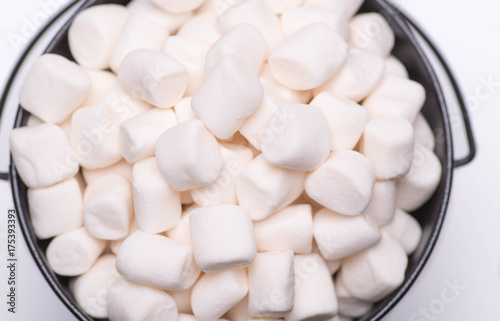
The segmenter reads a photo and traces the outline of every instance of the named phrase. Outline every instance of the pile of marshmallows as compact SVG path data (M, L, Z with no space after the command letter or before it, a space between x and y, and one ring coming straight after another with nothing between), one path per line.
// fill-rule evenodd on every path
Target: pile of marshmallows
M71 291L83 310L93 317L114 320L249 320L258 318L296 320L344 320L361 315L403 283L408 255L416 249L422 233L419 224L408 212L419 208L433 194L441 177L441 164L434 152L434 135L420 111L425 99L424 87L409 79L404 65L391 55L395 35L380 13L355 14L362 0L206 0L134 0L126 6L111 4L90 7L76 16L68 32L69 47L76 63L56 54L45 54L35 62L20 92L20 104L32 114L26 127L13 129L10 139L13 160L28 189L29 206L34 231L40 239L52 238L46 253L51 268L59 275L72 276Z

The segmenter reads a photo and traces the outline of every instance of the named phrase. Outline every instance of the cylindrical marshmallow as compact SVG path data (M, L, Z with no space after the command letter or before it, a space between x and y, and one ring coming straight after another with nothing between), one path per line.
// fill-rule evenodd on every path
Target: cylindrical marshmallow
M152 0L152 2L162 9L166 11L174 14L187 12L192 11L200 7L205 0Z
M383 226L389 224L393 219L395 214L396 206L396 180L385 180L383 181L376 181L374 187L371 200L368 206L368 210L372 215L378 226Z
M346 289L341 276L342 272L339 272L336 278L334 283L337 297L338 301L339 314L350 317L355 317L353 318L361 317L367 313L372 307L374 303L355 298Z
M363 0L306 0L303 6L309 7L325 9L332 10L341 13L345 15L347 19L351 19L353 15L357 12L363 3Z
M384 17L378 13L372 12L370 13L362 13L357 15L350 21L351 35L351 41L350 46L385 58L389 56L395 42L395 36L393 31Z
M118 81L116 75L111 72L107 71L99 70L86 70L85 71L89 76L91 80L91 85L88 93L85 99L81 104L81 106L89 106L97 104L104 101L112 89Z
M164 236L148 234L138 230L125 239L118 251L116 262L117 269L120 274L129 280L167 290L178 291L187 289L191 287L199 276L200 272L194 261L191 246L175 241Z
M407 213L399 209L396 209L394 219L388 224L382 227L381 231L390 235L399 241L405 250L408 255L412 254L417 247L420 241L422 233L422 229L417 221L414 217Z
M204 12L196 15L184 23L177 32L177 36L183 37L204 43L208 45L212 44L219 39L221 35L217 27L217 14L214 12Z
M193 14L192 12L188 12L176 14L171 13L167 12L160 8L150 0L133 0L128 3L127 8L130 12L130 13L139 15L164 28L170 33L172 34L182 25L186 22L189 21Z
M430 150L434 150L436 144L434 135L433 131L423 115L420 112L413 123L415 142L415 144L422 145Z
M125 161L126 160L122 160L110 166L98 169L93 170L85 168L82 168L82 172L84 180L87 185L93 181L103 176L110 174L115 174L122 175L130 181L132 181L132 165Z
M403 78L407 78L409 77L408 72L406 68L402 62L392 55L387 58L386 58L385 62L384 75L392 75L397 76Z

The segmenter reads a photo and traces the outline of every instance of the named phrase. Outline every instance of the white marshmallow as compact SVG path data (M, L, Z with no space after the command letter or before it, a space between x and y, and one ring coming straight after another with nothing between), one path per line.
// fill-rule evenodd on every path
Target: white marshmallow
M175 190L180 191L185 191L190 189L207 185L215 181L220 173L223 163L218 144L214 136L205 128L200 120L191 120L177 125L169 129L162 134L158 140L156 146L156 156L160 170L170 186Z
M137 49L147 49L159 51L165 40L169 35L168 31L159 25L138 14L131 14L125 23L117 39L109 60L110 67L113 72L118 73L122 62L128 54Z
M89 69L105 69L109 67L109 59L115 43L122 29L130 15L127 9L123 6L115 4L103 4L89 7L78 14L73 21L68 31L68 41L70 50L77 63Z
M338 301L339 314L355 318L360 317L366 314L372 307L373 303L355 298L347 291L340 275L343 272L339 272L339 273L335 279L335 288Z
M324 261L318 254L309 254L305 255L295 255L294 259L295 281L294 308L289 314L285 316L285 320L289 321L308 320L325 320L332 317L337 314L337 300L333 283L332 278Z
M424 87L420 84L412 80L390 75L385 75L377 87L363 102L362 105L367 108L371 118L381 115L390 115L399 116L406 119L412 123L423 106L426 96Z
M38 117L45 122L60 123L67 119L75 109L79 107L86 97L89 91L91 85L91 81L85 70L73 62L61 56L54 54L44 54L35 61L21 87L19 95L19 100L20 104L24 109Z
M430 150L434 150L435 146L435 139L433 131L423 115L420 112L413 123L414 132L415 140L415 144L421 145L425 147Z
M402 62L392 55L387 58L386 58L385 62L384 75L392 75L397 76L403 78L408 78L409 76L407 71L406 68Z
M383 181L376 181L374 187L371 200L368 206L368 210L372 215L378 226L382 226L386 225L392 221L394 217L396 209L396 184L395 180L385 180Z
M247 164L237 178L236 183L236 193L239 204L247 210L254 221L261 220L292 203L302 192L306 173L273 166L266 161L263 155L259 155L253 160Z
M126 237L118 240L109 241L109 247L112 253L116 255L121 245L126 238ZM129 229L129 233L128 233L127 237L136 231L138 228L137 224L135 220L136 219L132 219Z
M208 45L212 44L219 39L221 35L218 29L216 24L217 20L217 15L213 12L204 12L196 15L184 23L178 31L177 36L188 38L197 41L202 42ZM209 1L205 2L208 3Z
M91 84L90 89L85 99L81 104L81 106L90 106L104 101L109 93L118 81L116 75L111 72L107 71L99 70L84 70L89 76L91 80Z
M220 144L219 149L224 163L217 179L209 185L191 190L191 194L194 201L201 206L209 206L223 204L237 204L235 185L236 177L241 171L245 165L253 159L253 154L251 150L245 146L230 144Z
M263 88L256 74L238 57L230 54L223 57L219 61L214 67L192 99L192 108L199 117L215 136L222 139L227 139L239 129L245 118L251 115L257 108L261 102L263 97Z
M399 209L396 209L394 219L388 224L382 227L381 231L390 235L399 241L405 250L405 252L409 255L413 253L417 247L420 241L422 233L422 230L417 220L411 215Z
M325 9L332 10L344 14L349 20L357 12L363 3L363 0L306 0L303 6L309 7Z
M162 9L170 13L176 14L181 13L189 12L194 10L201 6L205 0L152 0L153 3Z
M201 270L208 273L214 273L246 266L250 265L254 260L257 251L252 222L248 213L244 208L236 205L225 204L221 205L200 208L193 210L190 214L189 218L191 238L195 260Z
M79 168L78 161L73 157L68 140L64 132L56 125L47 123L29 127L22 127L13 129L10 134L9 141L12 156L17 170L24 183L31 188L40 188L52 185L56 183L72 177L77 173Z
M155 320L177 320L178 314L177 308L174 300L169 294L162 290L139 284L134 283L121 278L113 282L108 292L108 301L107 308L110 321L132 321Z
M85 180L86 184L90 184L93 181L105 175L111 174L115 174L122 175L130 181L132 181L132 165L125 161L126 160L122 160L112 165L104 168L92 170L86 168L82 168L82 172L84 180Z
M269 64L272 73L275 79L282 84L296 90L307 90L320 86L337 73L344 64L347 59L349 50L346 43L333 29L322 23L312 23L301 28L281 43L269 56Z
M187 314L192 314L191 301L191 299L192 287L188 289L181 291L170 291L168 292L171 297L175 300L177 307L179 313L180 313ZM182 314L179 314L179 319L177 321L182 320L181 315ZM197 321L196 317L193 321Z
M218 319L232 307L246 296L248 292L248 278L246 269L237 269L214 274L206 274L202 276L194 286L191 297L191 302L194 315L201 321L213 321Z
M130 223L133 215L132 194L130 181L120 175L106 175L90 183L86 188L84 196L83 216L84 224L89 234L99 239L114 240L122 239L128 235Z
M329 92L321 92L309 104L320 107L324 114L328 123L331 136L331 149L335 151L337 150L352 149L355 147L361 136L368 120L368 113L365 108L348 99L336 95Z
M72 178L48 187L36 189L28 189L27 195L32 226L36 236L41 239L46 239L78 228L83 225L82 212L82 192L76 178Z
M372 119L367 123L364 131L361 151L371 162L375 171L376 178L380 180L390 179L404 176L409 170L413 158L414 140L414 133L412 124L403 118L394 116L380 116Z
M124 90L119 81L110 91L106 97L104 101L108 106L105 110L106 110L106 116L110 118L115 123L118 125L122 122L146 111L151 109L153 107L146 102L131 96L126 92Z
M81 228L58 235L51 241L47 248L46 255L49 265L55 273L64 276L76 276L84 273L88 271L105 248L106 242L95 238L88 234L85 228Z
M365 98L369 93L373 91L380 82L382 78L384 70L384 61L381 57L355 49L349 51L349 56L346 63L340 71L333 77L320 87L314 89L313 93L317 94L323 91L328 91L332 93L346 98L355 102L359 102Z
M313 220L314 230L314 236L323 257L330 260L335 260L347 257L366 249L377 243L381 238L381 233L376 224L370 212L365 212L360 215L352 216L341 215L324 208L316 213Z
M177 119L174 111L170 109L154 108L146 112L136 116L120 124L120 149L123 156L130 164L146 157L154 155L156 142L163 132L177 124Z
M301 103L305 104L309 102L313 96L312 91L310 90L295 90L285 86L276 81L272 73L268 63L266 62L263 66L260 73L261 81L263 79L267 80L273 91L274 91L284 99L284 102L293 103Z
M136 14L142 16L164 28L171 34L175 33L176 30L194 15L190 12L181 13L177 14L174 14L167 12L160 8L156 5L150 0L133 0L127 4L127 8L132 14Z
M276 252L258 253L253 264L249 268L249 302L248 311L251 316L260 317L283 317L292 310L294 303L294 255L293 250L287 250L280 252Z
M390 54L395 42L395 36L392 29L384 17L378 13L372 12L370 13L362 13L354 16L350 22L351 34L351 47L353 47L385 58L389 57Z
M258 252L273 251L282 251L287 249L291 249L296 253L301 253L306 254L311 252L312 248L313 228L313 224L311 208L310 204L300 204L296 205L291 205L277 212L263 220L254 223L254 230Z
M334 151L323 165L314 171L308 174L305 181L305 189L307 193L312 199L331 210L340 214L347 215L357 215L362 213L368 205L372 195L375 178L373 167L368 159L360 153L349 150L342 150L340 151Z
M200 119L192 109L191 107L191 103L192 97L184 97L175 105L174 109L177 117L178 123L181 123L189 120Z
M129 280L167 290L178 291L185 290L191 287L199 276L200 272L193 258L191 246L177 242L164 236L148 234L138 230L125 239L118 251L116 262L117 269L120 274Z
M181 219L178 224L174 227L166 231L165 235L170 238L176 241L186 244L190 245L192 244L191 239L190 228L189 217L191 212L199 206L196 205L191 205L185 209L182 213Z
M181 219L182 207L180 199L180 193L172 189L161 174L155 157L148 157L135 163L133 169L133 178L132 182L133 190L133 200L135 216L138 227L143 231L149 233L160 233L176 226Z

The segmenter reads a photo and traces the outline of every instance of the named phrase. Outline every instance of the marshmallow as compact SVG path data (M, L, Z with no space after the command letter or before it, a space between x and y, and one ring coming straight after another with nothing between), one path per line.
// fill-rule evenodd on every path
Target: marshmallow
M269 56L269 64L272 74L277 81L282 84L296 90L307 90L320 86L337 73L346 61L349 49L346 43L333 29L322 23L312 23L301 28L280 44Z
M366 109L348 99L336 95L329 92L321 92L312 100L310 104L321 108L327 120L331 136L331 149L335 151L337 150L352 149L355 147L361 136L368 120L368 113Z
M195 10L202 5L205 0L152 0L153 3L162 9L170 13L176 14L183 13Z
M349 57L346 63L340 71L333 77L320 87L314 89L313 93L317 94L323 91L328 91L332 93L346 98L355 102L359 102L365 98L369 93L373 91L380 82L382 78L384 70L384 60L378 56L355 49L349 51Z
M265 0L266 4L271 8L274 13L278 14L282 14L285 10L302 5L303 1L305 0Z
M253 160L247 164L237 178L236 183L236 193L239 204L249 212L253 221L261 220L292 203L303 192L303 186L306 173L273 166L266 161L263 155L259 155Z
M339 12L317 8L299 6L284 10L281 16L281 25L285 37L288 37L304 26L313 23L323 23L331 28L346 41L349 41L350 35L350 30L347 18Z
M212 134L204 127L202 122L198 120L191 120L177 125L169 129L162 134L158 140L156 146L156 156L160 170L170 186L175 190L180 191L185 191L190 189L207 185L215 181L220 173L223 164L223 160L219 150L218 143Z
M148 157L135 163L133 169L133 178L132 182L133 190L133 199L135 216L138 227L143 231L149 233L160 233L176 226L181 219L182 207L180 199L180 193L171 188L161 174L155 157Z
M177 124L177 119L174 111L170 109L153 108L153 109L134 117L120 124L120 147L122 155L130 164L146 157L154 155L156 142L163 132Z
M355 298L347 291L340 275L343 272L339 272L339 273L335 279L335 288L338 301L339 314L355 318L360 317L366 314L372 307L373 303Z
M121 245L126 238L126 237L118 240L110 241L109 242L109 247L112 253L116 255ZM138 229L138 227L135 219L134 218L131 222L129 229L129 233L128 233L127 237L133 233Z
M245 269L237 269L214 274L204 274L193 287L191 298L191 303L194 315L201 321L211 321L216 320L226 313L233 306L245 297L248 292L248 277Z
M382 180L390 179L404 176L409 170L413 158L414 140L414 133L412 124L403 118L394 116L381 116L373 118L369 121L364 130L362 146L362 152L372 163L375 173L377 179Z
M74 158L67 138L64 132L57 125L51 124L41 124L36 126L15 128L10 132L9 142L13 160L17 170L24 183L30 188L40 188L49 186L74 176L78 171L79 167L78 163Z
M251 316L260 317L283 317L292 310L294 303L294 254L292 250L287 250L280 252L276 252L258 253L253 264L249 268L249 302L248 311Z
M174 107L178 123L181 123L189 120L200 119L192 109L191 107L191 103L192 97L183 97Z
M70 288L75 300L82 309L93 318L108 318L107 306L108 288L120 276L115 267L115 255L107 254L99 258L89 271L70 281Z
M110 91L106 97L104 101L107 105L106 112L106 116L112 118L113 122L119 125L122 122L151 109L153 107L146 102L131 96L126 92L124 90L120 83L117 83Z
M272 73L268 63L266 62L263 66L261 71L260 76L261 81L266 80L273 92L274 90L275 94L283 98L281 98L284 102L293 103L301 103L305 104L309 102L313 96L311 90L295 90L285 86L276 81Z
M200 272L193 258L191 246L177 242L164 236L148 234L138 230L125 239L118 251L116 262L117 269L120 274L129 280L167 290L176 291L186 290L191 287L199 276Z
M75 109L79 107L86 97L89 91L91 85L91 81L85 70L73 62L61 56L54 54L44 54L35 61L21 87L19 95L19 100L20 104L24 109L38 117L45 122L60 123L67 119Z
M402 62L392 55L387 58L386 58L385 62L384 75L390 75L397 76L403 78L407 78L409 77L408 72Z
M177 320L178 314L177 308L174 300L169 294L162 290L139 284L134 283L121 278L119 278L112 283L108 293L108 301L107 308L110 321L132 321L155 320Z
M114 240L122 239L128 235L130 223L133 213L132 194L130 181L120 175L106 175L90 183L87 187L84 195L83 218L84 224L89 234L99 239Z
M192 244L191 239L189 219L191 212L199 206L193 205L185 209L182 213L181 218L178 224L174 227L166 231L165 235L170 238L176 241L186 244L190 245Z
M84 273L89 270L104 249L106 244L105 241L97 239L88 234L85 228L81 228L61 234L55 237L49 244L46 251L46 257L49 265L54 272L63 276L76 276Z
M312 199L331 210L340 214L347 215L357 215L362 213L368 205L372 195L375 178L373 167L368 159L360 153L349 150L341 150L332 153L325 163L314 171L308 174L305 180L305 189L307 193Z
M333 283L332 278L324 261L318 254L309 254L305 255L294 255L295 284L294 303L293 309L289 314L285 316L285 320L289 321L308 320L325 320L332 317L337 314L337 300Z
M360 215L352 216L341 215L324 208L315 214L313 221L314 229L314 236L323 257L330 260L335 260L347 257L366 249L377 243L381 238L381 233L376 224L373 218L369 212L365 212Z
M325 9L332 10L340 13L345 15L349 20L357 12L363 3L363 0L306 0L304 4L305 7L309 7Z
M362 13L354 16L350 22L351 34L351 47L386 58L389 57L390 54L395 42L395 36L393 31L384 17L378 13L373 12L369 13Z
M130 15L127 9L123 6L115 4L103 4L89 7L78 14L72 22L68 31L68 41L70 50L77 63L89 69L105 69L109 67L109 59L115 43L122 29Z
M294 170L305 171L313 170L320 166L326 159L329 155L332 146L329 127L322 110L318 107L299 104L285 104L280 107L272 117L266 127L262 143L262 151L264 156L269 163L273 165Z
M127 8L130 13L139 15L144 17L154 23L166 29L169 33L173 34L176 30L194 15L190 12L181 13L177 14L173 14L165 11L160 8L150 0L133 0L127 4Z
M206 57L205 70L207 74L211 71L220 59L225 55L232 54L239 58L258 75L268 54L268 46L266 40L254 25L247 23L240 23L229 30L211 46L207 53Z
M374 91L363 101L362 105L367 108L371 118L381 115L390 115L399 116L406 119L412 123L423 106L426 96L424 87L420 84L412 80L391 75L385 75L382 79L380 83Z
M386 233L398 240L405 250L405 252L409 255L413 253L417 247L420 241L422 233L422 230L418 222L414 217L407 213L399 209L396 209L394 219L390 223L386 225L381 228L382 232Z
M221 35L218 29L216 24L217 20L217 15L213 12L204 12L196 15L184 23L177 33L177 36L188 38L197 41L202 42L208 45L212 44L219 39ZM205 2L208 3L209 1Z
M393 219L395 214L396 206L396 182L393 180L385 180L383 181L376 181L374 187L371 200L368 206L368 210L372 215L378 226L383 226L389 224Z
M434 150L436 144L434 135L433 131L424 117L420 112L416 117L415 121L413 123L415 142L416 144L421 145L425 147L430 150Z
M235 185L236 176L240 173L244 166L253 159L253 154L251 150L245 146L230 144L220 144L219 149L224 163L217 179L212 183L206 186L191 190L191 194L194 201L201 206L209 206L221 204L237 204Z
M96 180L103 176L110 174L115 174L122 175L130 181L132 181L132 165L125 161L126 160L122 160L112 165L104 168L92 170L86 168L82 168L82 172L84 180L85 180L86 184L90 184L91 182Z
M374 246L366 250L344 259L342 265L340 277L348 292L354 297L366 301L375 302L383 298L400 286L404 280L405 273L408 259L404 250L397 240L382 232L382 239Z
M85 70L89 76L91 80L91 84L90 89L85 99L81 104L81 106L89 106L97 104L104 101L109 93L118 81L116 75L111 72L107 71L97 70Z
M78 182L76 178L71 178L67 180L48 187L36 189L28 189L27 195L32 226L36 236L40 239L46 239L78 228L83 225L82 214L82 193Z
M189 218L191 238L192 242L194 256L197 264L202 271L209 273L214 273L246 266L250 265L254 260L256 253L256 244L252 222L248 213L244 208L236 205L226 204L221 205L199 208L192 211Z
M137 49L141 49L160 50L162 45L169 34L164 28L141 15L137 14L131 14L125 23L116 41L109 60L110 67L113 72L117 73L120 68L122 62L128 54Z
M265 219L254 223L254 231L256 239L257 249L259 252L272 251L282 251L287 249L291 249L296 253L302 253L306 254L311 252L312 248L313 226L311 207L308 203L288 206Z
M238 57L230 54L223 57L219 61L214 67L192 99L192 108L199 117L213 134L219 138L224 139L228 138L238 130L245 119L255 111L261 102L263 97L263 88L256 74Z

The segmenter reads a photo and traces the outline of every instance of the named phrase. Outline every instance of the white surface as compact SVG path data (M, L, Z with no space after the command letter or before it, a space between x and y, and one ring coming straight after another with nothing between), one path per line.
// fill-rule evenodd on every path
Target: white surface
M474 2L463 0L396 0L401 7L418 21L439 46L458 78L467 100L476 138L478 153L473 163L455 170L453 188L449 209L439 240L430 259L416 283L398 305L384 320L391 321L408 321L498 320L500 313L500 234L498 230L500 223L500 127L497 120L500 116L500 66L498 62L500 47L496 34L500 27L498 16L500 2L488 0L478 0ZM10 185L0 181L0 266L0 320L70 320L74 319L58 300L41 275L23 242L17 246L18 270L17 314L13 316L7 312L6 297L7 270L4 266L6 262L6 213L13 203L10 197ZM4 84L15 63L18 53L8 40L14 34L30 33L30 25L46 20L47 12L69 0L33 0L9 1L3 0L0 5L0 84ZM6 134L13 116L3 113L0 131L0 171L5 171L8 165ZM455 144L458 153L463 153L464 146L461 135L457 134ZM452 123L459 122L459 114L451 113ZM463 287L457 290L449 287L454 281ZM17 238L21 241L22 234L18 227ZM460 125L455 125L456 130L461 130Z

